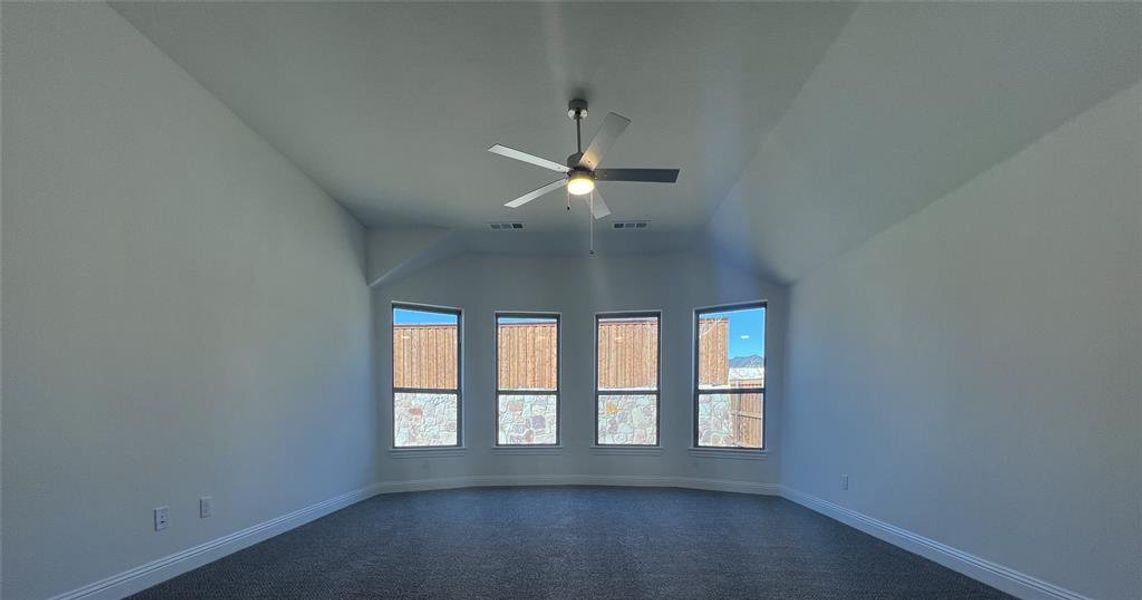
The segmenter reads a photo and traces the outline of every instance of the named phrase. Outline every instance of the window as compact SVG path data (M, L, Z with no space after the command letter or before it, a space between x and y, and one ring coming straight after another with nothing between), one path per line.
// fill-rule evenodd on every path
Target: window
M412 447L459 446L460 384L460 310L394 304L392 310L393 446L399 448Z
M559 317L555 315L496 314L497 370L497 445L554 445L558 443Z
M764 447L765 345L765 303L696 310L695 397L695 446L700 447L758 449Z
M659 385L659 313L632 313L601 316L596 317L596 445L639 445L652 446L658 444Z

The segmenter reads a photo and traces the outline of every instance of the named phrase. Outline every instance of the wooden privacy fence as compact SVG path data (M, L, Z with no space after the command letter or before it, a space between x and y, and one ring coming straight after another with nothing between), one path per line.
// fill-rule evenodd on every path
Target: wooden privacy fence
M455 389L459 388L457 345L457 326L450 324L406 324L393 326L393 386L399 388Z
M600 322L598 340L600 389L656 388L658 383L658 330L656 321L632 319ZM453 389L457 386L456 326L441 324L405 324L393 326L394 387ZM497 381L500 389L556 389L558 363L556 323L508 323L498 325L497 346Z
M740 393L731 395L730 404L730 411L732 422L732 434L737 445L748 448L757 448L762 446L763 436L762 406L764 399L762 393Z
M603 390L642 389L658 389L658 370L659 336L657 320L633 318L600 320L598 329L597 350L598 356L597 365L598 389Z
M542 322L540 323L501 323L497 325L497 348L498 390L553 390L557 389L558 369L558 337L557 322Z
M698 371L699 381L702 386L725 386L729 380L728 341L728 317L718 317L712 318L704 317L698 320Z

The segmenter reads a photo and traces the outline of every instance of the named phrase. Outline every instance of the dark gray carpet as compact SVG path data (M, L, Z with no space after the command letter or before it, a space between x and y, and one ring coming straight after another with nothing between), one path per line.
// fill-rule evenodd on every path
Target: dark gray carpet
M473 598L677 599L878 599L1009 598L996 590L780 498L676 489L592 487L546 487L538 488L483 488L377 496L139 593L133 599L169 599Z

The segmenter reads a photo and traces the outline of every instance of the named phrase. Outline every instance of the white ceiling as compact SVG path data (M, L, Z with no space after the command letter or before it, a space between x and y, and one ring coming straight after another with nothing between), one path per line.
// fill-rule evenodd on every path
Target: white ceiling
M556 178L544 170L489 154L485 148L497 142L561 161L574 149L574 130L564 111L568 98L583 93L592 104L584 135L589 137L606 111L621 113L634 121L604 160L604 166L681 168L678 184L603 183L601 188L617 219L651 219L653 232L624 233L604 230L602 238L644 235L649 248L691 243L707 227L717 248L787 282L928 204L1100 100L1142 78L1142 4L826 4L822 3L450 4L128 2L114 7L244 120L368 225L425 224L469 231L470 244L534 253L544 246L576 248L587 219L581 209L568 215L558 193L513 211L502 203ZM525 221L529 230L552 234L509 237L487 230L487 221Z
M633 122L605 158L603 166L682 168L678 184L603 183L599 188L618 219L651 218L659 229L701 227L755 152L765 131L781 116L851 12L852 5L703 5L289 3L129 3L115 4L120 13L368 225L411 222L456 228L482 227L495 220L525 220L529 229L551 230L582 226L585 221L566 214L563 194L556 193L515 211L502 203L556 179L558 174L487 153L488 146L501 143L562 162L575 150L574 126L566 115L568 99L581 92L592 105L583 133L588 138L608 110L627 116Z

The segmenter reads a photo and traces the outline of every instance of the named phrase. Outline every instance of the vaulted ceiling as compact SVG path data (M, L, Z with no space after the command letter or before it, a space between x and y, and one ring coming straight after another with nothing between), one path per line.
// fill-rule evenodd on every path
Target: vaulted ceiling
M581 94L592 103L584 134L589 135L607 110L621 113L634 121L603 161L607 167L680 167L678 184L603 183L601 189L617 219L650 219L656 248L667 238L691 245L696 235L778 280L792 281L828 258L851 247L938 198L1089 106L1142 78L1142 8L1137 5L724 3L606 4L450 4L129 2L114 8L368 226L429 225L464 231L472 245L502 234L486 231L489 221L517 220L543 235L520 238L518 252L535 252L548 240L557 247L585 229L583 210L568 214L558 193L513 211L502 203L554 179L551 173L485 152L496 142L561 161L574 150L574 128L566 116L566 100ZM511 251L512 242L495 237L496 251Z
M714 242L732 253L740 253L780 280L791 281L940 198L1094 104L1142 79L1142 4L1016 3L890 3L862 5L853 15L778 124L772 129L711 222Z

